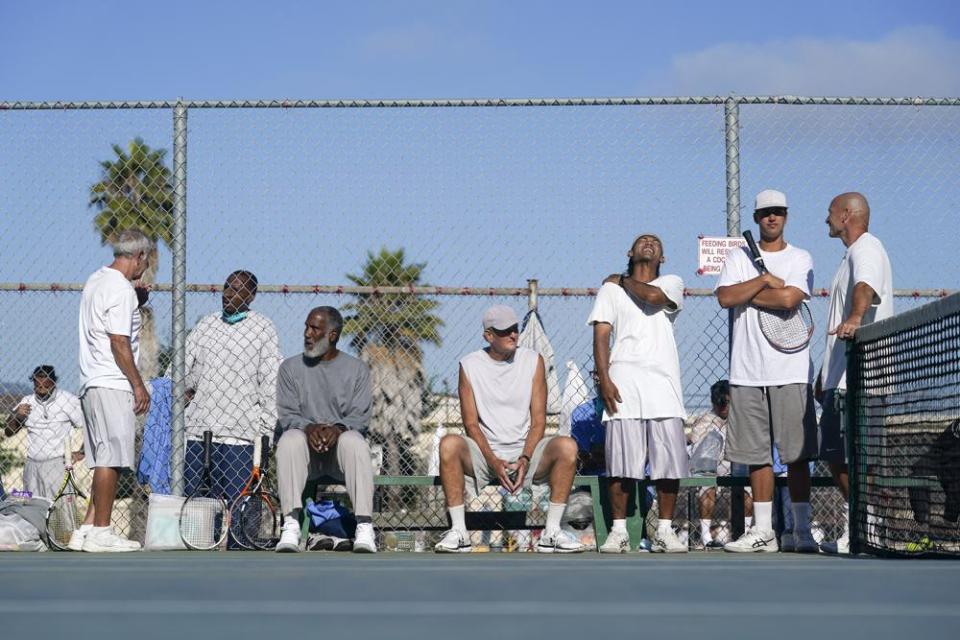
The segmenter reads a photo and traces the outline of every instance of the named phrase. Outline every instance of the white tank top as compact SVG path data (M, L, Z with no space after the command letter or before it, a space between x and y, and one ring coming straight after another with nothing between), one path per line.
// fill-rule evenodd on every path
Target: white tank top
M481 429L494 453L500 458L513 461L521 454L530 426L530 406L533 384L539 357L536 351L519 346L510 361L498 361L491 358L485 350L479 350L464 357L459 363L471 385L476 402Z

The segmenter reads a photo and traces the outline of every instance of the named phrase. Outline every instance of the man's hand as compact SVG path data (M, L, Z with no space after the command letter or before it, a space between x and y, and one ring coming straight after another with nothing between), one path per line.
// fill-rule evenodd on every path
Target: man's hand
M781 289L785 287L785 281L769 272L767 272L763 274L762 273L761 277L767 288L776 289Z
M135 415L142 415L148 411L150 404L150 396L145 386L141 383L133 387L134 397L134 409Z
M527 457L522 457L517 460L506 465L508 475L508 479L511 479L511 486L506 487L512 495L522 488L529 467L529 463Z
M27 418L31 412L32 406L28 404L22 404L15 407L14 414L17 420L21 422Z
M86 453L82 450L72 452L71 457L71 462L74 464L84 459Z
M319 453L324 453L334 448L342 431L337 425L317 424L312 424L305 427L304 431L307 436L309 447Z
M514 493L514 484L510 477L514 467L514 464L502 459L495 458L490 465L493 469L502 486L511 493Z
M829 335L836 335L838 339L845 340L852 340L856 330L862 325L862 317L851 315L833 330L829 331Z
M604 403L604 407L609 415L617 414L618 404L622 402L618 389L609 377L606 375L601 377L600 382L600 394Z

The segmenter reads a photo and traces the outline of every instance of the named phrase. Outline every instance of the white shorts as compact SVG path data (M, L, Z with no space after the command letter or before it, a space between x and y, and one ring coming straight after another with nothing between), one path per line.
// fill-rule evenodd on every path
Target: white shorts
M616 419L605 422L605 448L606 470L609 477L640 479L645 477L646 466L649 461L650 479L677 479L689 476L689 456L687 452L683 421L679 418L658 419Z
M65 475L65 468L63 458L55 458L44 460L34 460L27 458L23 470L23 477L24 489L32 492L35 497L45 497L52 500L62 485Z
M97 387L87 389L81 399L81 403L86 425L84 433L85 453L85 460L88 467L135 468L135 447L136 421L133 407L134 397L132 392Z

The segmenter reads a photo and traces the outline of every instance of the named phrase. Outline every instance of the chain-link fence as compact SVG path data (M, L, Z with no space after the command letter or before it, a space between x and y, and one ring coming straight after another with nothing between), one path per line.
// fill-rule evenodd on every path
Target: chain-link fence
M158 253L144 280L152 289L141 340L141 371L168 400L169 415L152 416L144 432L139 477L126 477L115 519L119 528L142 540L148 492L183 494L196 482L196 443L204 427L217 431L219 475L228 493L237 493L250 474L252 434L271 430L275 415L272 383L258 364L301 353L307 311L322 304L339 308L348 319L340 347L369 363L374 400L369 439L381 474L435 474L438 433L462 430L456 394L458 359L481 346L480 318L485 307L502 302L522 313L535 309L555 355L548 430L568 429L570 408L591 400L592 335L585 321L602 277L622 269L629 244L640 231L656 232L665 242L666 271L682 275L689 290L676 327L686 407L692 418L709 409L709 386L727 374L727 317L710 294L713 279L697 276L696 236L736 234L752 203L740 197L770 186L786 191L792 205L787 237L814 254L817 287L827 287L843 245L828 238L822 221L831 195L854 188L867 193L875 212L871 229L885 241L895 266L899 312L937 295L956 259L950 248L958 194L952 177L960 165L960 100L725 98L384 102L45 104L0 103L0 164L5 172L0 195L5 231L0 237L0 323L4 336L0 389L4 417L33 392L30 374L40 363L56 366L60 391L78 391L76 314L83 281L110 257L99 245L127 226L139 226L157 241ZM380 524L416 528L428 516L441 525L446 520L438 488L379 489ZM24 462L66 431L65 422L51 419L31 430L9 423L0 461L5 488L21 487ZM238 268L256 273L260 286L250 308L265 321L224 324L224 281ZM829 539L837 533L839 499L831 488L815 490L814 514ZM699 495L681 497L677 524L697 528ZM924 226L943 233L905 234L906 218L923 213ZM716 522L729 522L728 491L719 491ZM810 304L816 319L826 318L827 299L818 293ZM822 321L813 340L813 362L820 363L824 341ZM484 509L508 503L493 489Z

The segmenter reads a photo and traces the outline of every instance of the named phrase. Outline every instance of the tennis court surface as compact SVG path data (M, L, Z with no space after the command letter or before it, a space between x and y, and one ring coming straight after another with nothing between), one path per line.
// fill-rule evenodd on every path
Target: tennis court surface
M492 632L500 637L561 638L616 634L667 634L671 637L747 638L802 638L825 637L915 638L954 636L960 619L957 595L960 584L960 563L940 560L892 560L789 555L690 554L681 556L626 555L539 556L532 554L466 554L459 556L401 553L358 556L349 554L183 553L101 555L46 553L0 555L0 613L5 638L73 637L80 633L100 638L247 637L299 632L330 638L488 638Z

